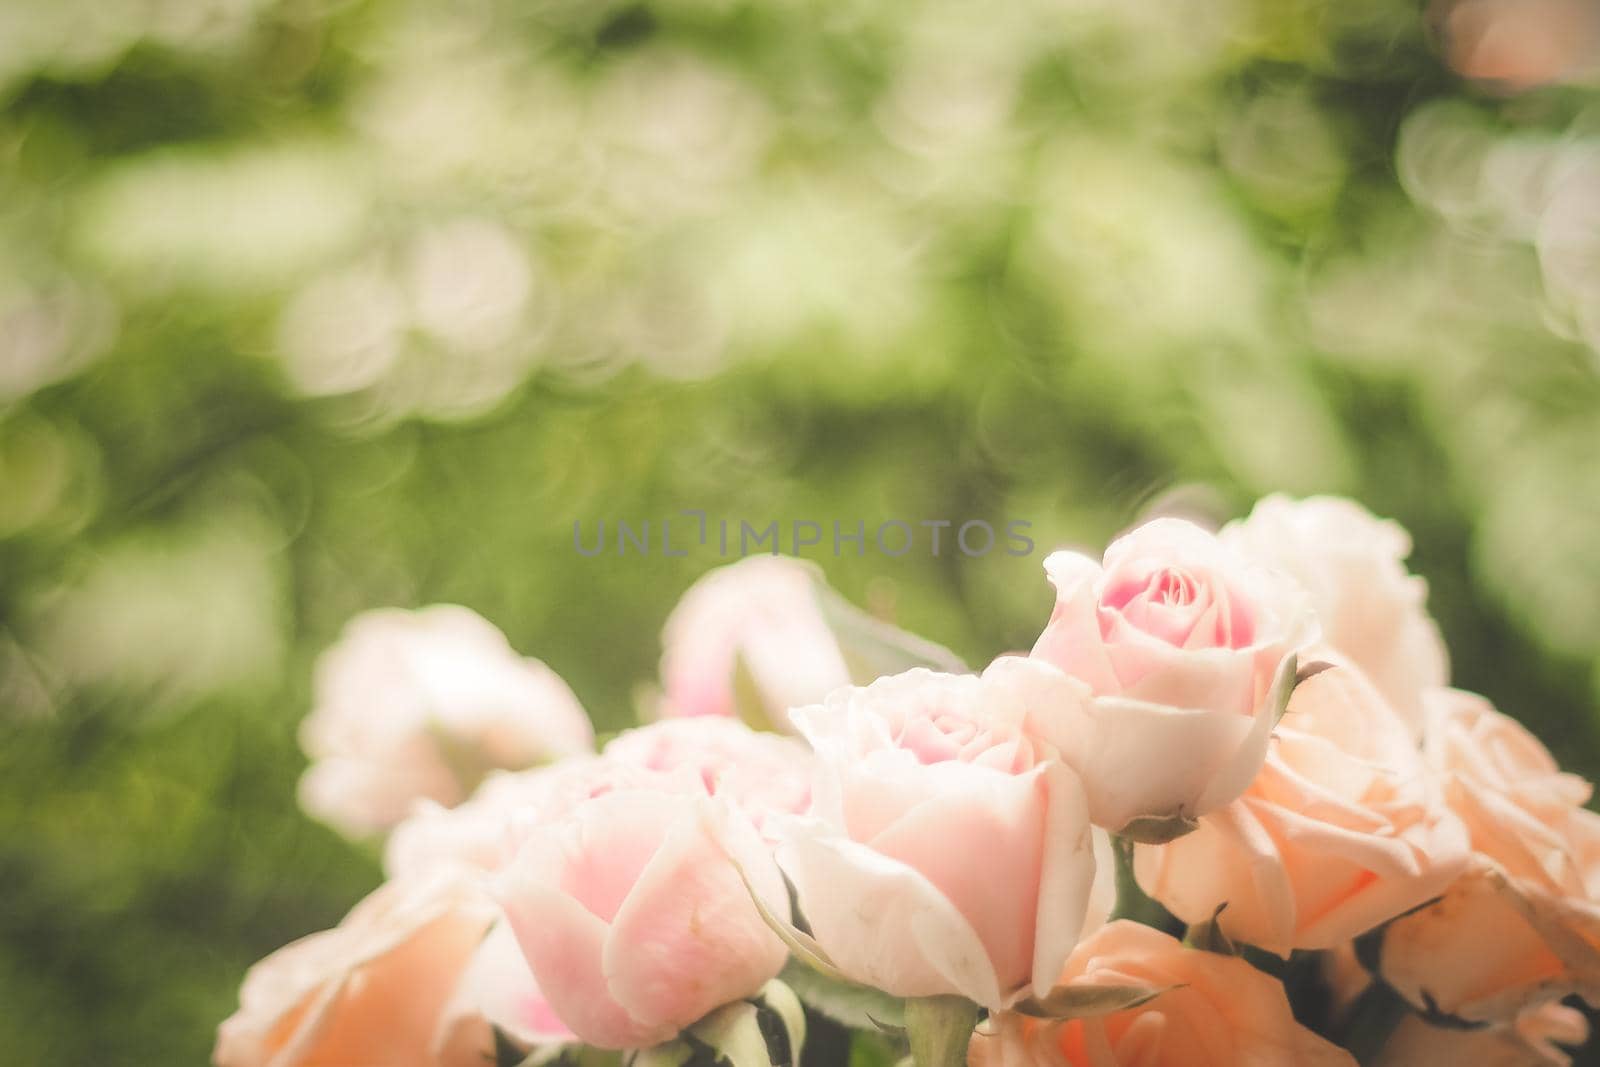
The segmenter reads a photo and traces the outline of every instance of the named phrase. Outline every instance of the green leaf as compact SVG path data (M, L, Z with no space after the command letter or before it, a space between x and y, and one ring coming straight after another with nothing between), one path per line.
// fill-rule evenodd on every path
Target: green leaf
M759 1020L759 1010L756 1005L747 1001L727 1005L711 1013L686 1031L690 1036L702 1042L716 1054L718 1063L731 1067L773 1067L770 1051Z
M528 1057L528 1053L515 1045L504 1032L497 1027L491 1027L494 1046L495 1067L520 1067Z
M948 673L967 673L968 669L961 659L943 646L910 633L861 610L826 584L818 572L813 589L822 616L838 643L853 681L862 686L881 677L920 667Z
M1324 671L1332 668L1334 664L1326 661L1316 660L1299 667L1295 677L1295 686L1300 685Z
M842 982L849 981L837 968L819 944L808 934L773 913L754 887L747 874L737 860L729 856L739 874L749 895L762 919L787 947L796 958L821 974L834 980Z
M1095 1017L1137 1007L1178 986L1116 985L1060 986L1042 998L1029 998L1012 1007L1016 1012L1038 1018L1058 1020Z
M879 1029L891 1030L904 1029L905 1001L884 992L846 980L830 977L799 961L791 961L779 977L804 1003L827 1017L852 1029L866 1030Z
M1138 816L1128 822L1118 833L1120 837L1139 844L1156 845L1167 843L1196 830L1199 824L1196 819L1178 814L1164 816Z
M850 1047L849 1067L896 1067L907 1056L903 1044L885 1035L866 1032L859 1032L853 1035ZM838 1067L835 1063L825 1067Z
M539 1050L529 1054L522 1067L542 1067L546 1065L553 1067L626 1067L638 1053L598 1049L586 1046L567 1046L563 1048Z
M629 1054L625 1060L625 1067L685 1067L695 1058L695 1051L685 1041L673 1040L650 1048L638 1050Z
M790 1063L798 1063L804 1047L807 1033L804 1006L792 988L779 979L768 981L754 1000L764 1013L763 1022L768 1017L775 1019L786 1037Z
M1184 939L1184 944L1200 950L1228 956L1238 956L1237 948L1220 927L1219 918L1227 906L1226 901L1218 905L1210 918L1189 928Z
M777 708L761 689L758 681L742 653L736 653L735 658L732 685L735 714L752 729L773 732L787 732L792 729L785 724L775 723L775 716L782 715L786 709Z
M1298 683L1298 658L1291 653L1281 664L1273 682L1269 695L1269 700L1273 709L1273 720L1276 724L1287 710L1288 703L1294 689Z

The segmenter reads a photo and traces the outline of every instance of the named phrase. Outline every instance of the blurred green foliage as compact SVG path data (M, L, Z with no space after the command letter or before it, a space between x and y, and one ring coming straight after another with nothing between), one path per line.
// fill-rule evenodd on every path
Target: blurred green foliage
M659 520L691 507L738 521L1028 520L1041 551L1030 557L811 552L847 596L978 661L1032 642L1051 602L1038 563L1052 544L1100 544L1156 502L1228 517L1268 490L1344 492L1409 526L1462 683L1527 721L1573 770L1600 775L1600 721L1594 714L1600 607L1600 103L1555 69L1515 87L1473 83L1449 69L1437 33L1409 0L1019 0L1005 5L789 0L112 0L0 0L0 958L0 1045L10 1063L201 1063L247 964L294 937L331 924L378 879L376 857L301 817L293 801L311 660L359 609L452 600L474 607L567 677L603 730L626 724L655 669L660 621L716 551L580 558L572 523Z

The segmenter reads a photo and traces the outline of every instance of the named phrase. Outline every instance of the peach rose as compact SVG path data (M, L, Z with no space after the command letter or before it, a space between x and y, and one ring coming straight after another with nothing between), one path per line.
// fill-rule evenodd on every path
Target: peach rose
M831 694L824 703L792 712L796 725L817 751L818 769L811 817L783 825L778 854L821 951L849 978L899 996L956 994L995 1009L1033 990L1047 990L1086 923L1097 861L1078 776L1021 730L1026 717L1078 699L1079 687L1044 663L1015 657L998 661L980 677L916 669Z
M301 783L300 798L306 810L347 833L361 835L389 829L407 815L415 800L425 798L447 806L461 802L488 769L517 769L593 749L593 733L586 715L567 685L544 664L515 654L497 629L465 607L438 605L416 611L380 610L357 616L318 662L314 683L315 705L301 727L302 746L313 761Z
M696 776L633 770L641 778L627 785L608 780L607 787L555 814L547 813L529 828L514 860L494 878L494 889L534 975L555 1015L587 1044L610 1049L647 1047L668 1040L719 1006L753 995L782 968L788 953L758 912L740 870L768 900L785 900L782 881L768 851L746 818L722 799L709 797Z
M1189 924L1204 921L1226 903L1218 922L1227 936L1286 956L1291 949L1330 949L1440 894L1464 868L1468 854L1466 830L1446 806L1414 746L1407 727L1357 669L1335 665L1298 685L1274 734L1264 766L1242 798L1200 820L1199 830L1165 845L1137 847L1135 869L1140 888Z
M740 716L738 687L742 670L760 707L748 709L756 726L787 729L786 709L813 702L851 679L841 648L823 616L815 587L819 581L815 568L786 556L754 556L707 573L687 591L670 615L664 628L661 673L664 691L659 713L664 716Z
M1322 629L1322 642L1360 668L1414 730L1421 732L1423 691L1448 683L1448 655L1436 624L1426 610L1427 583L1407 572L1403 560L1411 553L1411 536L1396 522L1379 519L1353 501L1335 497L1314 497L1297 501L1279 494L1260 500L1247 518L1228 524L1218 536L1241 555L1279 569L1295 578L1308 592Z
M1297 652L1316 636L1305 594L1289 580L1242 559L1201 528L1179 519L1157 519L1116 540L1106 551L1103 565L1073 552L1053 552L1044 565L1058 595L1051 620L1030 653L1086 683L1094 698L1074 705L1074 714L1034 726L1083 777L1095 824L1124 831L1134 819L1184 822L1222 807L1244 791L1265 759L1267 740Z
M338 927L293 942L252 967L242 984L240 1009L220 1026L213 1058L218 1067L310 1067L321 1064L360 1064L372 1067L479 1067L492 1052L490 1021L531 1044L571 1040L549 1017L531 975L519 959L484 954L485 937L499 917L496 906L464 879L446 877L386 883L358 905ZM494 970L495 1003L479 1003L462 987L465 976L487 968Z
M1188 948L1167 934L1139 924L1119 919L1078 945L1061 975L1060 986L1085 990L1143 987L1157 992L1153 998L1130 1008L1095 1017L1050 1021L1013 1013L995 1015L976 1035L968 1051L971 1067L1288 1067L1355 1067L1353 1056L1296 1023L1281 983L1243 960Z
M1513 1022L1479 1029L1433 1026L1416 1014L1405 1017L1391 1034L1374 1063L1375 1067L1570 1067L1572 1055L1560 1046L1579 1046L1588 1040L1589 1023L1581 1011L1554 1002L1524 1010Z
M1559 771L1552 757L1526 730L1475 695L1441 689L1429 696L1425 754L1433 769L1445 779L1445 799L1467 827L1474 856L1468 869L1435 904L1390 923L1383 933L1378 959L1382 976L1413 1004L1472 1021L1505 1021L1527 1006L1575 993L1600 1003L1600 816L1579 807L1589 797L1588 783Z

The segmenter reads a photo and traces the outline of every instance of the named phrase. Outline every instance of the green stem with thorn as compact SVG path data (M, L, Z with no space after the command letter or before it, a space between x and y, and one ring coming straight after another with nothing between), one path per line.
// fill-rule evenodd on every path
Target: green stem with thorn
M905 1010L905 1023L914 1067L966 1067L969 1041L981 1014L977 1004L957 996L936 996L907 999Z

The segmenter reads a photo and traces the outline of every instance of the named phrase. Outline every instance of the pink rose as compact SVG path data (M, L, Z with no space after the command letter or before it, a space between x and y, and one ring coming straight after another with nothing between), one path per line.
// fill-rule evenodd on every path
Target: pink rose
M848 977L898 996L958 994L993 1009L1050 986L1085 923L1097 863L1078 776L1020 729L1027 716L1079 698L1079 688L1045 664L1012 657L997 662L982 677L915 670L831 694L824 703L792 712L796 724L815 749L819 763L811 817L784 826L777 855L798 894L799 906L824 954Z
M661 721L624 732L607 744L601 756L569 759L555 765L527 771L491 773L470 799L452 809L425 800L391 833L385 848L385 870L392 877L432 870L451 863L489 872L501 869L515 854L528 828L541 819L558 816L577 803L617 788L657 784L654 772L668 772L734 804L761 830L770 814L802 812L809 804L812 752L796 739L753 730L734 719L692 718Z
M445 877L386 883L358 905L338 927L297 940L252 967L242 986L240 1009L220 1026L213 1060L220 1067L312 1067L323 1064L361 1064L365 1067L479 1067L492 1052L490 1021L532 1045L570 1040L570 1035L552 1023L524 962L492 953L493 935L484 939L499 917L495 904L464 879ZM495 1002L476 1002L463 979L488 967L494 971Z
M468 800L450 809L429 800L418 801L409 816L394 828L384 845L384 870L391 879L413 876L454 866L482 872L498 871L513 858L523 836L518 832L558 805L578 800L572 793L586 794L594 788L598 757L575 757L556 764L524 771L490 773Z
M1415 731L1421 731L1423 691L1446 684L1448 677L1447 653L1437 626L1426 609L1427 583L1408 573L1403 562L1411 550L1411 537L1397 522L1378 519L1353 501L1335 497L1315 497L1298 501L1277 494L1259 501L1248 518L1228 524L1218 536L1242 556L1289 573L1307 590L1320 623L1323 642L1361 669Z
M1468 868L1436 903L1394 921L1384 929L1379 964L1384 978L1412 1003L1473 1021L1506 1021L1528 1006L1574 994L1600 1003L1600 816L1581 807L1591 788L1576 776L1561 773L1549 753L1526 730L1473 694L1441 689L1430 694L1424 751L1433 770L1444 778L1445 800L1468 829L1473 856Z
M671 613L664 628L661 670L664 692L660 713L664 716L740 716L738 687L742 678L751 686L758 709L748 709L756 726L787 729L786 709L812 702L851 680L844 656L820 609L815 568L787 556L754 556L706 574L689 589Z
M1335 666L1309 678L1295 689L1286 714L1275 730L1264 766L1242 797L1199 821L1199 829L1168 844L1137 847L1135 868L1140 887L1189 924L1203 922L1225 903L1219 922L1227 936L1286 956L1291 949L1330 949L1438 895L1462 870L1469 855L1465 828L1446 806L1414 746L1409 729L1355 667Z
M711 795L724 796L743 811L760 830L770 815L803 813L810 801L813 753L798 740L753 730L736 719L698 717L662 721L623 732L604 747L604 759L661 771L693 770Z
M517 769L592 749L593 735L588 719L566 683L540 662L517 655L495 627L464 607L438 605L416 611L382 610L359 615L318 662L314 684L315 706L301 726L301 743L313 761L301 784L301 802L308 811L353 836L386 830L406 816L415 800L425 798L450 807L463 799L486 771L496 768Z
M1086 683L1093 698L1076 704L1072 715L1037 721L1033 726L1082 776L1095 824L1122 831L1136 818L1181 823L1220 808L1242 793L1264 761L1267 741L1296 653L1316 635L1304 594L1289 580L1243 560L1199 527L1179 519L1157 519L1120 538L1106 550L1103 565L1074 552L1054 552L1044 564L1058 595L1053 614L1031 653Z
M1356 1067L1353 1056L1296 1023L1282 984L1242 959L1191 949L1161 931L1121 919L1104 927L1077 947L1060 976L1060 987L1085 990L1144 987L1159 994L1136 1006L1100 1016L1054 1021L1005 1012L995 1016L975 1036L968 1055L972 1067L1341 1067Z
M752 995L780 971L788 953L756 909L739 869L767 900L785 900L781 877L752 825L726 802L708 796L695 776L637 771L638 781L607 788L531 825L514 860L495 879L494 888L535 977L557 1017L587 1044L610 1049L647 1047L669 1039L717 1007Z
M497 920L472 955L441 1015L439 1031L434 1043L440 1066L460 1064L470 1067L486 1067L493 1044L492 1034L485 1034L486 1024L491 1024L521 1048L542 1051L573 1043L578 1039L559 1018L536 983L510 925L497 911Z

